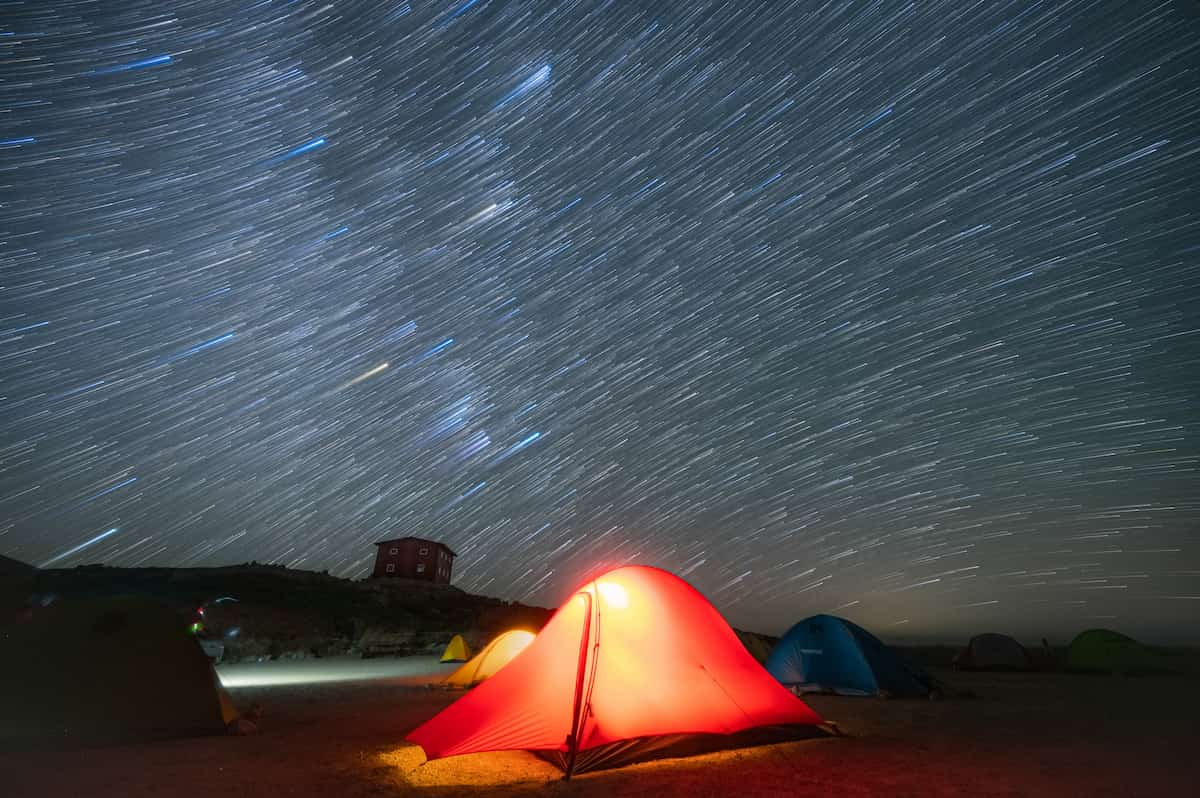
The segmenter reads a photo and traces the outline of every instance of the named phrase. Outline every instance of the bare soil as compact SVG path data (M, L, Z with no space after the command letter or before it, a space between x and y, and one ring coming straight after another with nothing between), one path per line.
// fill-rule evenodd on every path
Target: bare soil
M198 738L83 749L0 752L0 792L10 798L76 796L235 798L242 796L624 796L974 796L1120 796L1192 796L1200 783L1200 684L1194 678L1085 676L1058 674L941 674L956 692L971 692L974 699L951 695L938 702L817 696L807 700L817 711L840 726L847 736L799 741L654 762L579 776L567 784L555 767L524 751L481 754L425 763L422 750L403 742L405 734L453 700L457 694L423 686L447 668L426 657L393 661L395 675L384 675L376 659L367 672L350 663L336 677L356 681L308 681L302 666L271 663L229 670L233 699L242 709L256 703L264 708L260 733L251 736Z

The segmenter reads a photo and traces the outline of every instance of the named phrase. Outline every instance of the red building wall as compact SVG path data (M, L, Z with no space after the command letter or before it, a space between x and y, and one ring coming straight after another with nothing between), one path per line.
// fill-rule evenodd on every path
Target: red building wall
M388 541L377 544L377 555L372 577L397 577L424 580L447 585L451 580L453 556L443 544L421 539L409 538L400 540Z

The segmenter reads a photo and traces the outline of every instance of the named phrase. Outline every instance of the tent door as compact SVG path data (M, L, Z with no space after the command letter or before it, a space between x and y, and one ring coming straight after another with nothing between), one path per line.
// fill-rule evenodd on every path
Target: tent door
M575 767L585 720L584 715L586 709L584 705L591 626L591 619L593 608L593 596L585 591L580 593L585 598L586 608L583 631L581 636L572 713L572 725L567 741L568 751L564 779L569 782Z

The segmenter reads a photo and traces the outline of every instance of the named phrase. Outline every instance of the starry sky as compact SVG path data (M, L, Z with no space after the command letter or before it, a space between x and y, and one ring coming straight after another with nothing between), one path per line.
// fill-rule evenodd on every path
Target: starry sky
M363 577L378 539L412 534L444 540L459 552L455 583L468 590L549 605L597 568L635 562L663 566L694 582L736 624L772 633L813 612L839 612L888 637L994 631L1059 637L1106 625L1149 639L1194 639L1200 592L1200 22L1191 2L587 2L457 1L0 0L0 552L41 565L221 565L255 560Z

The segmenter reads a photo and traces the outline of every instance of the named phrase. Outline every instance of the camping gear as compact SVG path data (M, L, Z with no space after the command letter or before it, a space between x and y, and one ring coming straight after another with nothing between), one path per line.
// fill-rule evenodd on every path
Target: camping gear
M997 670L1026 671L1035 669L1032 658L1026 649L1013 638L1006 635L994 633L985 633L971 638L967 646L954 658L953 667L959 670Z
M678 577L656 568L636 566L616 569L583 585L563 604L530 646L498 673L408 735L407 739L420 745L430 759L494 750L527 749L540 753L558 764L567 774L607 766L651 752L682 735L728 735L755 727L777 725L816 726L821 717L772 679L752 658L725 620L700 593Z
M446 677L445 683L450 686L467 688L474 685L492 676L511 661L514 657L530 645L535 636L532 632L521 630L510 630L500 635L491 642L476 656Z
M1066 656L1066 668L1073 671L1129 674L1154 670L1162 664L1152 651L1132 638L1108 629L1091 629L1078 634L1070 644Z
M444 663L449 662L465 662L471 658L471 653L469 647L461 635L454 635L442 654L440 661Z
M880 695L898 697L928 696L933 688L933 680L920 669L903 661L896 653L864 629L845 619L827 615L815 615L796 624L783 636L772 651L766 666L767 671L780 682L800 694L811 692L830 692L842 695Z
M207 657L184 625L184 619L166 606L142 599L105 599L74 603L64 601L36 612L29 620L8 628L8 634L0 637L0 703L4 708L4 722L0 724L0 740L57 740L99 742L224 732L236 714Z

